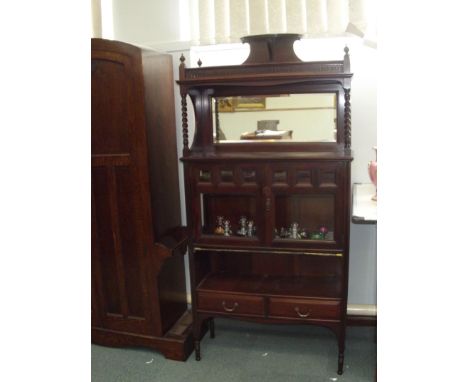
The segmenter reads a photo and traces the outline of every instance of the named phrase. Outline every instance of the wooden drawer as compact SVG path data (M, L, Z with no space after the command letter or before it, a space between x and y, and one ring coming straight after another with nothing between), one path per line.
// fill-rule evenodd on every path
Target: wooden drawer
M234 294L198 292L198 310L203 311L224 313L225 314L256 316L264 316L265 311L264 304L264 298L257 296L246 296Z
M310 319L334 319L338 320L340 317L340 301L288 298L275 298L270 298L269 311L269 317L282 318L291 318L307 320Z

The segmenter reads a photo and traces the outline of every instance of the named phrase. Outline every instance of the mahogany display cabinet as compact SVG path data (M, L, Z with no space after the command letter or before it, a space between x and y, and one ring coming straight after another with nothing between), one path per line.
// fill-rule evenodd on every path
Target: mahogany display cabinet
M205 321L209 326L214 338L214 317L226 317L263 323L308 324L327 327L335 333L338 341L338 374L343 372L348 284L350 206L351 130L350 87L351 78L349 56L346 47L343 61L303 62L294 54L293 43L301 37L294 34L247 36L242 41L250 44L250 55L242 65L207 67L187 68L181 56L179 83L182 99L183 135L183 156L188 224L193 240L189 250L196 358L200 361L200 341ZM188 141L187 97L193 103L196 129L190 148Z

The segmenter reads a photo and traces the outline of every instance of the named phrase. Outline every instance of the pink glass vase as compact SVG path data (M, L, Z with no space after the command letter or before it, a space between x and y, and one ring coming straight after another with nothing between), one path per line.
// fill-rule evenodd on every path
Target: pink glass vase
M370 161L368 165L368 170L370 178L372 182L376 188L376 192L374 196L372 196L372 200L377 201L377 147L373 147L374 151L375 149L376 156L376 160L374 161Z

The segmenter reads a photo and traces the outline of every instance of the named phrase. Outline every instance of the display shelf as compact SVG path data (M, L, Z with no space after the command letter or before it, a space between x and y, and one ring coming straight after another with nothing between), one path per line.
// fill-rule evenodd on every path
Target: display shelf
M302 297L332 299L339 299L342 285L338 277L332 274L328 275L312 276L294 276L239 274L223 272L210 274L201 281L196 291L211 292L242 293L247 294L264 295L280 297Z

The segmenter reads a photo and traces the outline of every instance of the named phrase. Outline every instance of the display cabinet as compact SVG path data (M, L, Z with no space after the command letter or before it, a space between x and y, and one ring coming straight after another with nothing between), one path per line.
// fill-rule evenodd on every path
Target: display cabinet
M303 62L296 57L292 46L299 34L250 36L242 40L250 45L250 55L242 65L214 67L187 68L181 56L179 83L182 99L183 135L183 156L188 224L193 240L190 250L190 265L196 358L200 360L200 338L204 322L209 323L214 338L214 317L226 317L266 323L309 324L325 326L336 334L338 341L338 373L342 374L345 340L349 251L351 137L350 108L350 84L351 78L348 49L341 61ZM189 147L188 137L187 98L191 99L194 109L196 126L193 141Z

